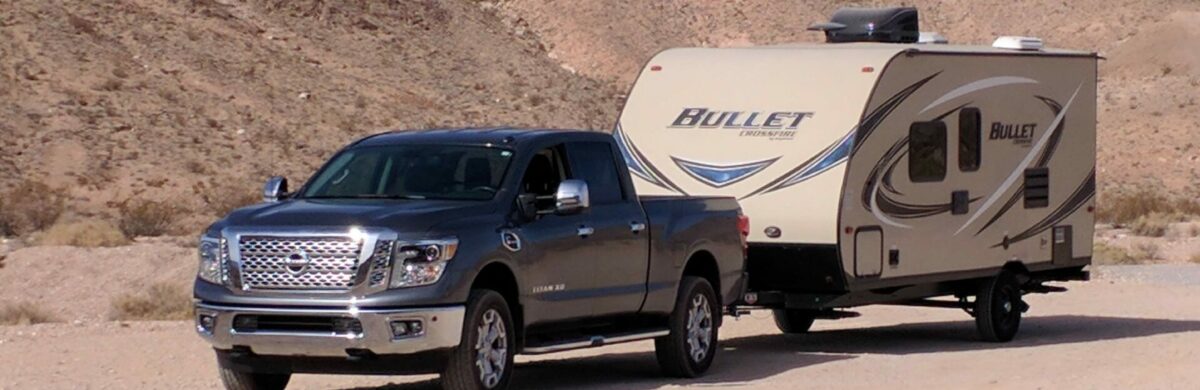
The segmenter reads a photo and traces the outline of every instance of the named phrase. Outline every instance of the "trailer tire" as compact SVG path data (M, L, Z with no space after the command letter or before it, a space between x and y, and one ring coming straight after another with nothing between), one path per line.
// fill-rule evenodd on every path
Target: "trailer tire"
M286 388L291 376L290 374L271 374L236 371L223 366L219 368L221 381L226 389L231 390L282 390Z
M493 390L507 388L512 376L516 346L516 333L509 305L502 295L492 290L481 289L471 291L468 301L460 345L453 350L441 375L442 387L448 390ZM486 373L482 370L484 366L493 372ZM494 376L496 368L501 371Z
M675 307L669 319L669 334L655 339L655 350L658 363L664 374L672 377L693 378L700 376L710 367L717 352L719 321L721 303L717 299L713 287L706 279L691 276L683 278Z
M995 277L982 283L974 304L974 313L978 332L981 339L990 342L1007 342L1012 340L1018 332L1022 313L1027 307L1021 298L1021 287L1016 277L1012 272L1005 270Z
M815 320L815 313L809 310L787 309L773 309L772 311L775 323L779 330L785 334L799 334L808 333Z

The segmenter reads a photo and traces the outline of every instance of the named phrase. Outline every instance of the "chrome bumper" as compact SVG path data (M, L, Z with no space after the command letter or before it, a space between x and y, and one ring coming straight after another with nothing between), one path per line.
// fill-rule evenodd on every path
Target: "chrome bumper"
M408 354L459 346L461 337L465 310L463 306L390 310L356 309L304 309L235 307L196 303L196 331L217 349L226 350L236 347L248 347L254 354L263 355L329 357L346 357L350 353L346 350L367 350L376 354ZM262 330L238 332L233 325L234 318L239 315L268 316L353 318L361 322L361 331L343 334L315 331L282 331ZM420 320L423 324L423 332L395 339L391 327L391 321L409 321ZM204 314L215 317L212 326L206 329L199 321Z

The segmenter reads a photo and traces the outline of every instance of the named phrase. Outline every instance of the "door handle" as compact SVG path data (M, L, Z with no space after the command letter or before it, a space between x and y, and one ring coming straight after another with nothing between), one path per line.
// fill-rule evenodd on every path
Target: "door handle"
M587 226L580 226L577 230L577 232L578 236L582 237L586 237L592 235L594 232L594 228Z
M630 223L630 228L633 233L638 233L646 229L646 225L644 223L636 222L636 221Z

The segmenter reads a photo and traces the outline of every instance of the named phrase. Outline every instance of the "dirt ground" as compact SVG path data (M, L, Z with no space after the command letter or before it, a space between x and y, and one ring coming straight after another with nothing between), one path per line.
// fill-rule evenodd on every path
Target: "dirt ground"
M1016 341L1005 345L976 342L973 323L962 311L884 306L861 308L862 317L817 323L812 334L787 338L777 333L768 315L762 312L730 321L721 329L722 349L712 370L703 379L671 380L658 376L650 341L536 357L520 357L513 388L587 388L642 389L686 387L779 388L871 388L914 389L941 388L1186 388L1200 380L1195 364L1200 360L1200 265L1103 267L1092 282L1067 284L1070 293L1028 297L1032 307ZM52 324L0 327L0 389L161 388L198 389L219 387L212 354L186 322L85 322L78 324ZM294 389L435 389L436 377L362 377L301 375L292 379Z

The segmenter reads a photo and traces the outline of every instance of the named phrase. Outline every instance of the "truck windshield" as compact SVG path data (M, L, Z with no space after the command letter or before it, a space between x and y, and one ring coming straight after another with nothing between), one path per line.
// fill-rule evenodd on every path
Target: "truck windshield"
M364 198L397 199L485 200L491 200L499 189L513 154L511 150L477 146L441 145L392 145L355 148L340 153L318 173L301 194L301 198Z

